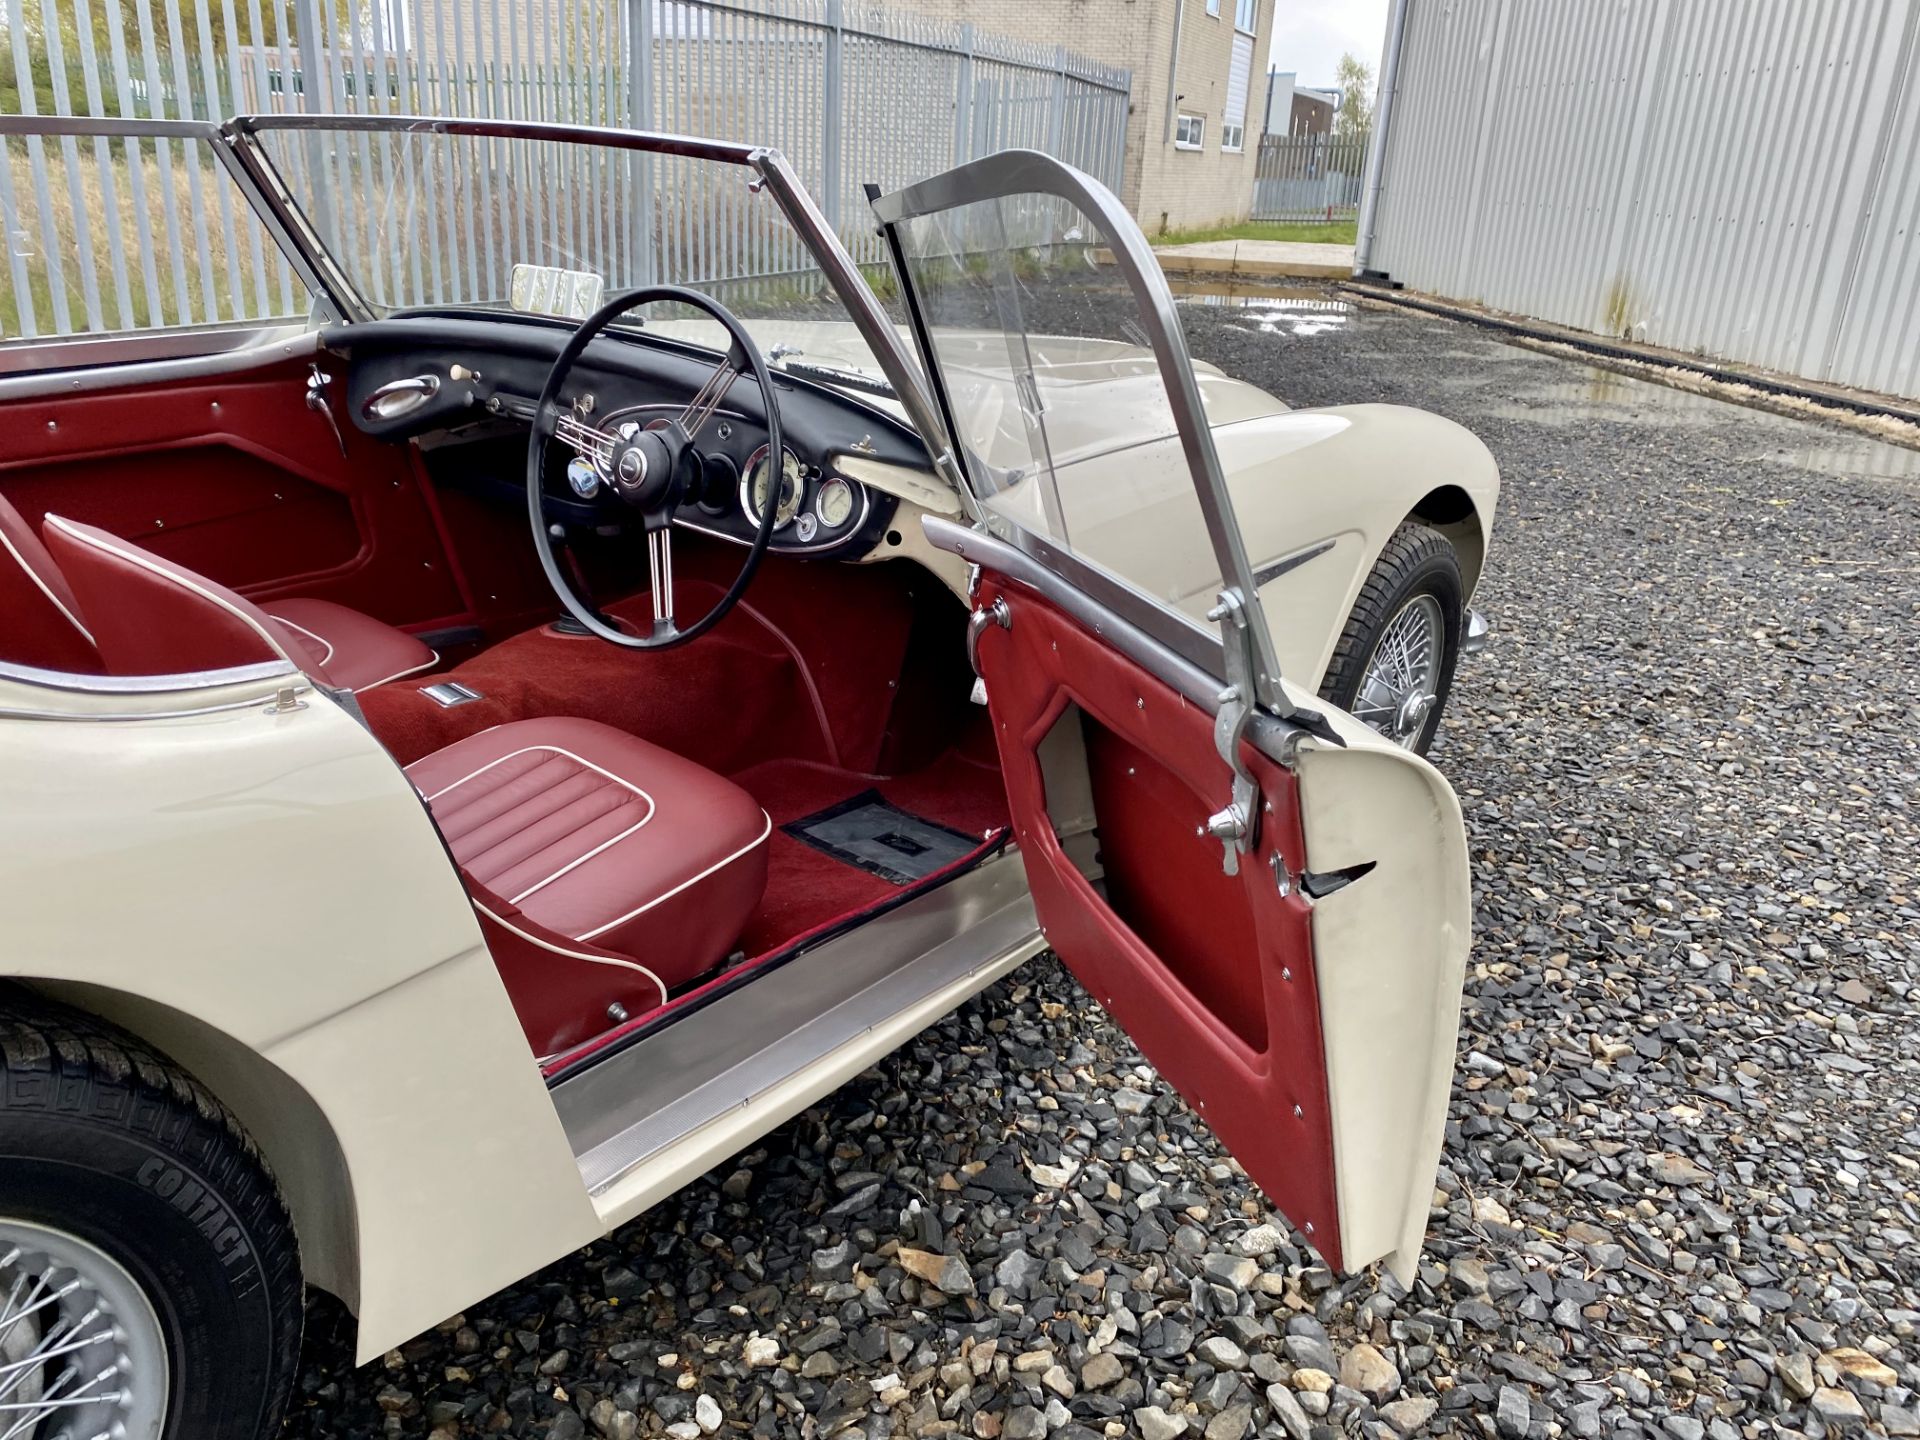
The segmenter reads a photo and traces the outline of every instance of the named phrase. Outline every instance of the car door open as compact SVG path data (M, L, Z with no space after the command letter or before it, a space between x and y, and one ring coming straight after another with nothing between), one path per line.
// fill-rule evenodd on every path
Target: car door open
M1465 849L1457 802L1435 771L1285 685L1260 606L1170 292L1139 230L1098 183L1044 154L1010 151L873 199L905 290L910 319L975 512L972 526L929 517L928 538L977 566L971 634L1037 911L1053 948L1330 1264L1347 1270L1384 1256L1407 1279L1423 1232L1444 1123L1469 925Z

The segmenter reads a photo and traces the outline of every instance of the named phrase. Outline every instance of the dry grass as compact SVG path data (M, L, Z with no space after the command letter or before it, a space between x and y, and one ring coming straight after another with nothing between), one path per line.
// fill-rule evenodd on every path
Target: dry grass
M14 339L28 332L20 301L18 272L24 269L33 330L36 334L108 332L304 313L308 297L215 160L196 144L172 144L164 158L151 143L107 142L104 165L90 140L76 141L71 153L57 140L30 149L26 140L11 137L6 143L7 174L11 184L13 263L0 272L0 334ZM69 322L62 326L56 306L56 286L65 293ZM90 318L86 282L90 275L97 298L98 319ZM115 242L123 262L124 282L116 279ZM35 150L49 203L42 207ZM58 278L47 251L57 246Z

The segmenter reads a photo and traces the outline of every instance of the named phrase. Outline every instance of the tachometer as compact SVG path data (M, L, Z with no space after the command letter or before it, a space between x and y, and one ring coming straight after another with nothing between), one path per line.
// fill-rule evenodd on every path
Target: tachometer
M750 524L758 527L771 497L772 475L768 447L762 446L749 460L742 482L741 499L743 509ZM803 473L799 460L792 452L783 449L779 491L774 523L776 531L790 524L799 510L803 496Z
M837 528L847 523L854 511L855 497L851 484L843 478L835 477L827 480L819 489L815 501L814 509L822 525L829 529Z

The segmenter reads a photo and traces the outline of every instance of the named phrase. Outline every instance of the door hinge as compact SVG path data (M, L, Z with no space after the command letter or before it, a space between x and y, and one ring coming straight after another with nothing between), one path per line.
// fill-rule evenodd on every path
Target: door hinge
M1229 802L1206 820L1196 833L1217 839L1223 846L1223 872L1231 877L1238 874L1240 857L1254 848L1258 822L1258 786L1240 751L1255 710L1254 659L1244 600L1235 588L1221 592L1218 603L1207 616L1220 624L1228 684L1219 694L1214 734L1216 749L1233 772Z

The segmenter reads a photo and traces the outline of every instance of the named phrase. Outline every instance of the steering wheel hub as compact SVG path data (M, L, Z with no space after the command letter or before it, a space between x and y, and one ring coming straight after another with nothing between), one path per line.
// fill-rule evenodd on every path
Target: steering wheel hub
M613 487L623 500L640 510L652 522L659 511L670 508L676 498L673 483L681 453L690 447L675 444L665 430L649 430L638 433L615 452L612 467Z

